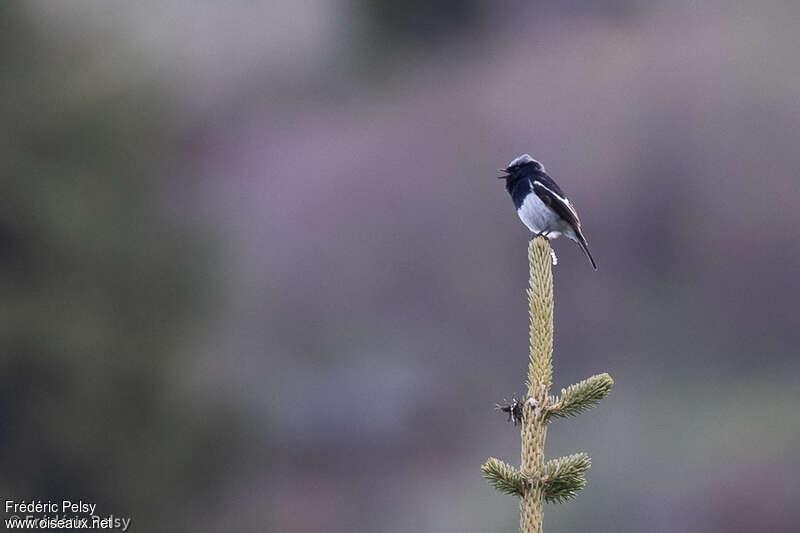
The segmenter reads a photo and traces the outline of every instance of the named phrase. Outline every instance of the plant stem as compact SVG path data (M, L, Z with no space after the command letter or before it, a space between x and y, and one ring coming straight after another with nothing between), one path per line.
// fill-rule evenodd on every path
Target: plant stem
M548 241L540 237L530 241L528 250L530 277L529 281L530 349L528 372L528 400L524 404L521 434L522 445L521 460L521 472L530 479L535 480L544 467L544 448L546 436L547 423L544 411L539 406L545 406L552 379L553 321L553 284L550 248ZM522 533L542 533L544 489L541 482L533 481L530 487L520 499L520 529Z
M530 345L527 384L527 395L520 406L516 399L502 410L508 412L515 424L521 419L522 424L521 435L522 445L520 470L491 456L481 468L487 481L500 491L520 497L520 532L525 533L542 533L543 524L543 502L561 503L572 499L586 484L586 471L592 466L588 454L578 453L544 462L544 453L547 425L550 419L572 417L589 409L606 397L615 382L607 373L598 374L563 389L559 398L549 396L549 389L552 384L553 320L553 282L550 244L543 238L537 238L529 243L528 252L530 271L529 287Z

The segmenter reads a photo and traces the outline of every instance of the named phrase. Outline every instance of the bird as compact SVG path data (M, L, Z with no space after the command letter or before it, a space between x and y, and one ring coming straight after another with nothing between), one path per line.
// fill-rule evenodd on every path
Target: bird
M574 207L558 185L547 173L543 165L528 154L523 154L511 161L506 168L500 169L504 174L497 178L506 180L505 186L514 203L519 217L523 223L536 237L541 236L549 240L563 235L579 244L591 263L593 269L597 271L597 265L589 249L581 228L581 223Z

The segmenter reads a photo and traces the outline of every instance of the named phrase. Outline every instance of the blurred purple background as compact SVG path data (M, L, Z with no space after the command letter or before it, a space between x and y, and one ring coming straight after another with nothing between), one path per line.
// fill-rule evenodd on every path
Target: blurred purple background
M546 531L796 531L798 508L800 276L800 5L796 2L585 1L556 2L422 1L124 2L5 2L1 10L0 156L4 193L0 197L0 418L0 492L10 499L88 499L107 512L132 516L134 531L445 532L516 531L517 502L490 489L478 469L489 455L519 463L519 434L492 406L522 389L527 356L526 233L495 171L523 151L541 160L577 206L600 270L595 274L575 244L557 240L555 390L604 370L617 380L612 396L587 415L550 426L548 456L587 451L594 460L587 487L572 504L546 507Z

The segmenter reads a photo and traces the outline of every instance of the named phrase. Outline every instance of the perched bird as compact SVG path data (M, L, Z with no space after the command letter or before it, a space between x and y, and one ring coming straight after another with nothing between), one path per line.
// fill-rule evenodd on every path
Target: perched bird
M500 171L506 173L497 179L506 179L506 188L512 199L522 222L537 236L543 236L548 239L556 238L562 234L579 244L589 259L593 268L597 270L596 264L590 252L585 238L581 230L581 224L577 213L561 189L545 171L544 166L526 153L510 162L508 166Z

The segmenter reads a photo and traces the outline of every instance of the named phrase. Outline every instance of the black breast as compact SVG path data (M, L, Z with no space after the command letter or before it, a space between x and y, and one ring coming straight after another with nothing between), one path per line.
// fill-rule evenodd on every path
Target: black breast
M527 196L531 191L531 187L530 180L526 178L519 178L514 180L508 180L506 188L511 196L516 209L519 209Z

